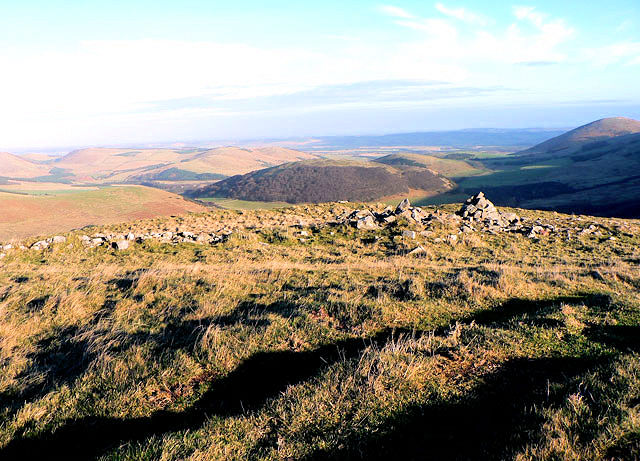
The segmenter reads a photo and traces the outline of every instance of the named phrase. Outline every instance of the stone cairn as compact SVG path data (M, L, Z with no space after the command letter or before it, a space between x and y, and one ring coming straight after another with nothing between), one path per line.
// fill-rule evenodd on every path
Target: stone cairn
M498 232L502 231L513 232L518 232L522 230L523 226L521 218L514 213L501 212L495 207L493 203L486 198L483 191L467 199L461 208L457 213L464 221L463 232L476 229L472 228L474 224L490 232Z
M617 240L612 234L611 230L597 223L586 223L582 217L567 217L564 223L557 220L553 223L539 218L530 221L515 214L499 210L480 192L465 201L460 209L454 215L438 209L428 212L419 207L412 206L406 197L394 208L389 206L380 212L368 209L360 209L346 212L323 224L334 225L347 225L362 230L372 230L391 225L403 217L410 225L418 226L418 232L406 228L399 237L403 239L415 239L417 235L428 237L434 233L429 229L433 223L444 223L449 229L457 228L457 234L481 231L494 234L501 232L519 233L533 239L550 234L564 234L568 240L574 236L591 235L599 237L609 236L609 240ZM226 226L214 232L192 232L177 228L172 232L168 231L143 233L109 234L100 233L80 236L80 240L85 247L90 248L105 246L118 250L126 250L133 244L151 240L169 244L189 243L213 245L224 242L232 235L233 231ZM0 244L0 259L5 258L8 252L24 250L44 250L54 245L67 243L67 237L59 235L32 243L29 247L19 244ZM459 239L455 233L443 238L434 238L433 242L446 241L454 243ZM626 235L631 235L627 225L618 223L616 232ZM307 224L301 222L292 226L306 228ZM306 237L310 234L304 229L299 236Z

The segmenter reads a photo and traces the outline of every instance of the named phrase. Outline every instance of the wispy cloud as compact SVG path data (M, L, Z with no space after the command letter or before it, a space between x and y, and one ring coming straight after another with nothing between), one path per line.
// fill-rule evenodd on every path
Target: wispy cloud
M458 85L445 82L408 80L380 80L378 81L364 81L346 84L324 85L292 93L250 98L236 98L222 97L218 94L205 94L193 97L154 101L147 103L147 110L158 111L172 111L190 109L213 109L226 112L285 110L299 109L303 108L307 111L322 110L332 107L370 108L411 106L463 98L479 98L489 95L511 92L512 90L497 86L479 87Z
M462 7L456 8L451 8L447 7L441 3L436 3L435 7L438 11L447 16L457 19L466 23L471 24L483 26L488 24L489 20L484 16L473 12L466 9Z
M640 64L640 42L632 41L624 41L615 43L608 45L588 49L583 51L583 58L598 66L605 66L620 63L624 65L636 65Z
M517 64L526 63L558 63L567 60L567 55L560 51L560 47L574 37L574 29L568 26L563 19L551 18L545 14L537 11L534 7L514 7L513 12L515 20L504 30L484 28L485 23L474 13L464 9L452 9L438 3L435 7L448 18L427 18L397 19L393 21L400 26L424 32L426 38L422 45L422 54L429 54L434 57L462 62L468 65L479 61ZM466 25L460 25L457 21L464 21Z
M385 14L392 17L410 19L416 17L404 9L396 6L388 5L381 5L379 8L380 11Z

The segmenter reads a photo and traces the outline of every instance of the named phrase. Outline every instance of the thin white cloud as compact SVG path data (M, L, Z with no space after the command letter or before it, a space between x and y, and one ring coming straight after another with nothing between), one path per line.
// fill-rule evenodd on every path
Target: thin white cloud
M640 42L626 41L584 50L583 55L583 59L597 66L605 66L620 63L624 65L636 65L640 64Z
M466 10L453 10L437 4L438 10L450 13L448 18L419 18L396 20L396 24L410 29L422 31L427 35L421 45L423 49L422 54L429 54L440 59L454 60L466 66L475 62L513 63L544 62L556 63L566 61L567 55L560 51L560 47L574 36L574 30L561 19L551 18L532 7L515 7L513 11L516 21L504 30L490 30L486 28ZM456 23L460 18L465 18L465 26Z
M380 11L385 14L392 17L408 19L414 18L415 16L404 9L396 6L388 5L383 5L379 7Z
M435 8L440 12L445 15L459 20L469 24L478 25L483 26L488 24L489 22L487 18L481 15L477 14L462 7L456 8L451 8L447 7L441 3L436 3Z

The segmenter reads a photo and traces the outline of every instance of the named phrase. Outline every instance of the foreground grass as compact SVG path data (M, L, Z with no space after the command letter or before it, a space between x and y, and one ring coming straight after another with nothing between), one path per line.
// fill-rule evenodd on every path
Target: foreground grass
M204 226L239 222L235 236L217 248L193 245L172 246L149 242L118 253L106 248L84 249L71 234L69 243L40 253L10 253L0 265L0 458L133 460L288 459L636 459L640 454L640 270L640 234L636 222L601 223L613 237L585 236L568 241L553 235L534 242L519 235L464 234L456 245L420 238L426 252L421 259L403 255L406 242L395 243L404 225L363 234L344 227L310 227L302 241L290 227L256 225L308 216L310 222L330 215L330 205L273 211L215 212L190 218ZM183 226L186 218L140 222L139 226ZM435 229L435 236L452 232L444 227Z

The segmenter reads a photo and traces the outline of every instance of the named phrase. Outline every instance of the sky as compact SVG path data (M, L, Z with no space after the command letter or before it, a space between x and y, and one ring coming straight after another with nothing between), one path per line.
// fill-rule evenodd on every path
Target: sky
M516 128L531 127L571 127L609 116L640 117L640 4L639 0L579 1L401 1L327 0L320 2L273 0L180 0L0 0L0 149L201 141L445 130L482 127Z

